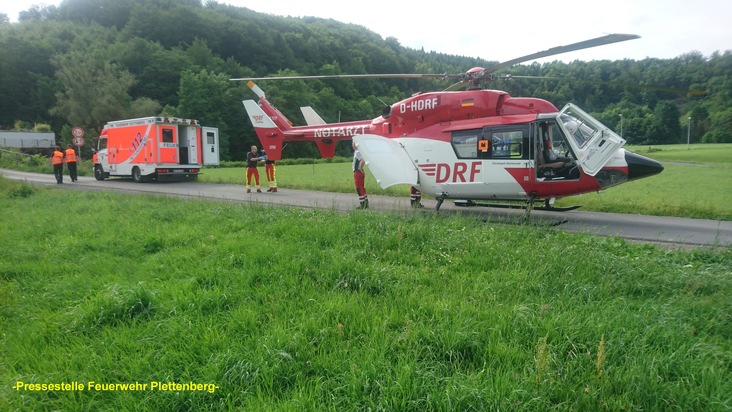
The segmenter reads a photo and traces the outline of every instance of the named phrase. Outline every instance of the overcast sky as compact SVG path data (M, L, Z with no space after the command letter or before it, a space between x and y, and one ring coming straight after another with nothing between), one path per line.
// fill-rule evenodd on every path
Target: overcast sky
M263 13L286 16L315 16L363 26L383 36L396 38L403 46L430 51L502 61L612 33L627 33L641 35L640 39L569 53L544 60L576 60L671 58L696 50L707 57L716 51L732 50L732 0L621 0L596 2L591 0L456 1L428 2L385 0L353 1L295 0L217 0L222 3L245 7ZM0 4L0 12L7 14L12 22L17 21L17 13L35 4L59 4L61 0L8 0Z

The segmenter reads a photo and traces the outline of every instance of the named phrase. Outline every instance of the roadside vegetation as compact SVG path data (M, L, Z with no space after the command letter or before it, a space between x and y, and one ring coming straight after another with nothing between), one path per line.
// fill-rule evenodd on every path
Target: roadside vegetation
M292 209L169 197L41 188L0 178L0 206L4 212L0 233L0 388L0 410L639 410L690 410L723 411L732 409L732 301L732 251L714 249L672 250L532 226L478 221L471 218L405 211L403 215ZM17 383L196 383L217 385L213 393L206 390L13 390Z

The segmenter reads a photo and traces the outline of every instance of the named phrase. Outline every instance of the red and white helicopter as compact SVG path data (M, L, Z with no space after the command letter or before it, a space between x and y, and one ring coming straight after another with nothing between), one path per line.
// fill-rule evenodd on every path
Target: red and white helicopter
M537 200L544 200L543 209L568 210L578 207L554 208L554 201L559 198L597 191L629 181L660 173L664 168L659 162L622 149L625 140L574 104L568 104L560 110L548 101L530 97L512 97L506 91L480 89L482 83L495 78L495 71L518 63L576 50L639 38L635 35L611 34L602 37L551 49L498 64L487 69L476 67L463 74L404 74L340 75L230 79L249 81L249 87L259 96L259 102L246 99L243 103L259 139L269 158L279 161L285 142L314 141L323 157L334 157L337 141L353 140L382 189L397 184L413 185L424 194L437 198L437 211L445 199L455 199L457 204L475 205L477 201L525 201L529 212ZM253 80L351 78L367 78L453 78L469 85L468 90L418 93L385 109L383 115L371 120L327 124L309 107L301 109L308 125L293 127L287 118L268 102L264 93Z

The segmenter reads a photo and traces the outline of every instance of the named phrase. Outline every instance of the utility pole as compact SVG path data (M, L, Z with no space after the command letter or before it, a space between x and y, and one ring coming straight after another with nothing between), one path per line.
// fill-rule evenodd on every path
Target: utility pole
M622 139L623 135L623 116L622 114L623 113L619 114L620 120L620 136Z

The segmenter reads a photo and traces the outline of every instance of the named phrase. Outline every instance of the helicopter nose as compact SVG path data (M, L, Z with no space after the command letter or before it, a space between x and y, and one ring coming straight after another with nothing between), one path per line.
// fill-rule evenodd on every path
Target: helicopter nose
M664 167L657 161L638 154L627 151L625 153L625 158L628 165L628 180L634 180L654 175L659 173L664 170Z

